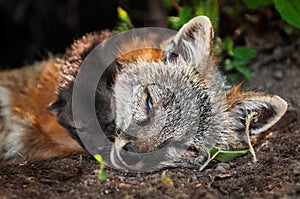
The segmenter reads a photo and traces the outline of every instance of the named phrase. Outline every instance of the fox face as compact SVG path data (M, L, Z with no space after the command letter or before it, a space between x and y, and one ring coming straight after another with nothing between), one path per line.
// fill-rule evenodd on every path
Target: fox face
M155 155L150 155L151 153L156 154L158 149L160 154L164 152L169 159L169 162L161 162L165 166L177 166L174 162L179 160L184 162L183 157L185 153L196 153L196 148L202 144L212 147L215 143L214 137L210 135L209 119L214 120L208 117L213 114L211 109L209 91L203 79L193 67L183 67L173 63L161 63L148 64L138 63L140 67L134 67L123 73L117 78L115 90L116 110L116 125L119 130L111 154L111 161L119 168L118 161L119 161L131 170L130 165L133 162L138 164L137 169L141 169L139 160L148 161L148 166L155 162L154 159ZM142 155L146 153L150 153L148 159Z
M199 167L207 160L207 153L211 148L216 147L228 150L232 150L246 147L245 122L247 116L252 112L258 112L258 121L251 124L251 138L266 130L278 121L286 111L287 103L278 96L252 92L241 92L238 86L228 86L220 72L213 62L212 47L214 34L211 22L207 17L200 16L193 19L183 26L175 36L163 43L161 50L143 50L139 53L126 54L117 61L118 68L106 73L98 85L95 104L99 122L106 134L113 134L113 145L104 153L109 154L109 161L114 167L129 171L142 171L147 168L156 169L167 167ZM64 126L74 138L81 142L72 119L70 100L67 93L72 91L72 83L67 88L63 87L59 94L59 99L63 101L63 106L58 106L58 122ZM80 131L90 131L82 127Z
M207 158L207 149L218 147L229 150L245 146L245 119L250 112L256 111L259 115L258 122L252 125L252 136L265 130L273 124L286 112L287 103L277 96L255 93L244 93L226 86L224 79L212 61L212 47L213 31L211 23L207 17L200 16L193 19L182 27L180 31L170 40L165 42L162 47L163 49L161 61L152 62L139 60L134 63L128 63L122 66L123 70L117 75L114 90L116 117L116 125L119 131L112 149L110 159L116 167L131 170L139 170L150 165L155 168L159 168L167 166L196 167L204 163Z

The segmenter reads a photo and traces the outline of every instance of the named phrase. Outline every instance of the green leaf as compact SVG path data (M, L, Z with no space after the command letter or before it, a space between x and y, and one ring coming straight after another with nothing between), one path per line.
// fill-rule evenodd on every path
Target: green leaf
M273 0L243 0L243 1L247 8L252 9L257 9L265 6L270 5L273 3Z
M225 59L224 64L225 62L225 69L226 71L230 71L234 69L235 67L234 63L230 60L232 59L227 59L229 58Z
M94 157L100 164L103 162L102 156L99 154L95 154Z
M236 67L235 67L237 71L241 73L244 77L246 77L247 80L251 81L252 77L252 73L251 72L248 68L243 65L236 65Z
M113 33L115 34L123 32L128 30L134 28L134 27L128 14L125 10L120 7L117 8L118 18L119 20L117 26L113 29Z
M228 53L228 55L233 56L233 42L231 37L227 36L224 40L224 47Z
M244 60L248 62L249 61L253 58L256 57L257 53L255 49L250 48L246 47L235 47L233 50L233 58L237 60Z
M173 29L177 30L180 29L180 28L183 24L180 19L179 17L171 16L173 17L168 17L167 19Z
M240 156L244 155L248 153L248 149L244 150L232 151L226 151L216 148L212 148L210 152L211 157L215 155L217 153L218 153L216 157L213 159L215 159L221 162L229 162L234 159Z
M128 13L123 9L120 7L118 7L117 10L118 16L120 20L127 21L129 22L130 20Z
M204 0L200 1L195 1L194 4L195 8L196 6L195 16L201 15L205 15L205 16L209 17L212 22L214 29L217 29L219 20L219 9L218 0L207 0L203 1Z
M184 24L188 22L193 16L192 15L192 9L189 7L184 6L183 8L182 6L181 12L180 10L179 16L181 23Z
M105 172L104 171L100 171L102 172L99 172L97 177L98 177L99 180L105 180L107 176Z
M298 0L274 0L275 7L278 11L283 19L287 21L290 24L298 28L300 28L300 1Z

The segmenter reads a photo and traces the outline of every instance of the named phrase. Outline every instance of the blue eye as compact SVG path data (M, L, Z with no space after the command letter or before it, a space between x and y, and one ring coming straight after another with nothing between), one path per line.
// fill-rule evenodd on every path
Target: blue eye
M151 118L153 115L154 114L153 103L151 95L147 87L144 91L146 96L144 97L147 97L143 99L145 100L144 103L144 109L146 110L144 110L147 115L148 118Z
M146 105L147 107L147 109L152 109L152 102L150 101L148 101Z
M149 112L150 108L151 110L153 106L151 97L149 96L151 95L148 95L146 101L146 107Z

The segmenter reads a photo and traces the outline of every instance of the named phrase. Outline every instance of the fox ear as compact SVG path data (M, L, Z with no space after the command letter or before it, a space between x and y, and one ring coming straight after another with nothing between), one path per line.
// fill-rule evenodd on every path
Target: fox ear
M278 96L274 95L270 95L258 93L247 92L239 95L232 100L231 110L234 116L234 124L236 132L245 132L245 126L247 116L253 112L257 112L257 121L251 121L250 126L251 134L251 138L258 134L266 130L275 124L285 113L288 105L287 102Z
M175 61L178 59L183 58L187 62L192 63L195 68L199 67L203 63L207 62L211 56L212 43L214 33L212 25L210 20L205 16L199 16L194 18L184 25L174 37L163 46L163 57L165 61Z

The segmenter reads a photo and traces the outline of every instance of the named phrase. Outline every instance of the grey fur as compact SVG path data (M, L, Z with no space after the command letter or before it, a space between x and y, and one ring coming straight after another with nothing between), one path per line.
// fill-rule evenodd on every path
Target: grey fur
M153 165L149 165L154 169L168 166L197 167L202 165L207 159L207 151L214 147L230 150L245 144L245 133L237 130L245 129L244 122L245 118L250 111L258 111L264 108L273 108L269 104L269 98L260 100L249 100L231 111L229 103L226 98L232 91L230 86L226 85L224 78L211 60L212 27L208 17L196 17L183 27L174 38L164 44L164 61L148 63L141 60L136 63L127 64L117 76L114 89L114 95L116 102L116 126L122 131L116 138L111 154L111 161L116 167L128 170L141 170L146 168L150 162L149 157L143 157L143 153L147 153L162 149L165 152L155 154L163 157ZM149 114L149 107L145 106L146 95L151 95L152 101L151 114ZM141 153L141 158L129 157L135 154L128 153L126 158L123 150L135 153ZM272 121L280 119L275 115L283 115L282 111L273 111ZM286 104L277 101L278 105L286 108Z

